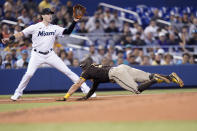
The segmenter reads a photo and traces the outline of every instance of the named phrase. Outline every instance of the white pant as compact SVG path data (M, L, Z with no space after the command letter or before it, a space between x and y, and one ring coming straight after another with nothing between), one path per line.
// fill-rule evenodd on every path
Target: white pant
M46 55L41 54L32 50L31 55L31 57L28 66L27 70L22 79L15 92L16 93L20 95L24 94L23 93L23 91L26 87L29 81L37 69L40 65L45 63L50 65L50 66L54 67L66 75L75 83L79 78L75 73L71 71L57 55L52 51ZM88 93L90 89L89 88L85 83L83 83L81 89L83 93Z

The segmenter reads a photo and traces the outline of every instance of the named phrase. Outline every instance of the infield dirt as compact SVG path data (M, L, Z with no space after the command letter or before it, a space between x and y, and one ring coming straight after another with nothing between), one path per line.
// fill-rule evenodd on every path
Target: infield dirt
M104 122L108 121L112 122L117 121L148 121L171 120L197 120L197 93L172 93L170 94L161 94L135 95L109 96L103 96L91 99L87 101L83 101L77 102L75 97L71 98L68 102L72 102L74 104L67 105L63 105L30 109L8 112L0 112L0 123L34 123L69 122ZM51 99L46 99L34 100L34 99L26 101L24 97L22 100L15 102L4 101L0 101L0 107L2 103L10 103L8 104L17 103L40 103L57 102L54 100L59 98L52 97Z

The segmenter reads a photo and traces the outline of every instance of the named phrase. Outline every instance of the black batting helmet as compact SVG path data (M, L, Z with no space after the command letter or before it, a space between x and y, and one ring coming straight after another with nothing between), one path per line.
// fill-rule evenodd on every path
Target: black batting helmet
M93 62L92 58L89 56L88 57L81 61L80 63L80 67L84 70L88 68Z

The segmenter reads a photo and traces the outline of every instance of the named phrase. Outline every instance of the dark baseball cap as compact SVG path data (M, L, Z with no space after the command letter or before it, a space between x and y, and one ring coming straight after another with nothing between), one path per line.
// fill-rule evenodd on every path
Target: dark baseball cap
M41 13L41 15L52 14L54 14L53 10L52 12L51 9L47 8L44 8Z

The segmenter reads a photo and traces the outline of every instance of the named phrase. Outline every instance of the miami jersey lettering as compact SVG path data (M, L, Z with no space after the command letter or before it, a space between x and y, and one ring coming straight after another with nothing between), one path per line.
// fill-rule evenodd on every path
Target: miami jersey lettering
M55 32L51 32L39 31L38 34L38 36L44 36L55 35Z
M32 47L37 49L37 50L45 52L46 51L51 49L51 47L52 49L55 41L55 38L58 36L62 36L62 32L66 29L56 25L50 24L46 26L45 26L43 22L40 22L34 25L32 25L28 27L22 31L25 36L33 35L32 36ZM46 44L43 44L44 43Z

